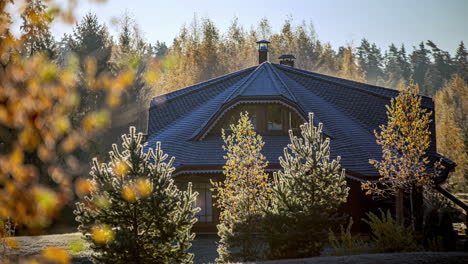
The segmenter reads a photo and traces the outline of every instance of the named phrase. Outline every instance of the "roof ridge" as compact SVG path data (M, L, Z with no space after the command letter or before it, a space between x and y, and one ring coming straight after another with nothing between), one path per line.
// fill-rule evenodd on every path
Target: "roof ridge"
M279 75L278 71L277 73L274 67L270 65L270 70L276 77L280 82L282 84L286 91L289 95L294 101L297 101L296 98L290 89Z
M150 108L154 106L153 102L157 101L159 99L164 98L166 102L174 100L183 96L189 95L193 93L207 88L218 83L231 79L251 70L258 66L252 66L236 72L230 73L214 78L194 84L174 91L156 96L153 97L150 104ZM172 95L175 97L170 97Z
M232 90L232 92L228 95L224 101L225 104L231 100L232 100L232 96L238 91L239 95L240 94L246 89L248 84L249 84L254 80L254 76L257 76L259 73L259 69L266 63L263 63L261 64L253 67L256 67L253 72L250 73L247 77L242 80L241 81L237 88Z
M281 92L276 81L274 79L274 75L273 77L272 70L271 71L270 67L266 67L267 73L271 78L274 88L280 95L281 93Z
M278 67L283 70L303 75L322 81L331 83L348 88L363 92L369 94L390 99L394 97L392 97L384 94L369 90L364 89L351 84L349 82L363 85L398 94L398 90L388 88L374 85L361 82L358 82L346 79L319 73L308 71L302 69L287 67L283 65L278 64L274 64L274 66ZM432 103L432 98L427 96L422 95L419 94L425 101L430 100ZM339 79L349 83L344 83L338 82ZM427 103L432 105L429 101ZM433 108L433 106L430 107Z

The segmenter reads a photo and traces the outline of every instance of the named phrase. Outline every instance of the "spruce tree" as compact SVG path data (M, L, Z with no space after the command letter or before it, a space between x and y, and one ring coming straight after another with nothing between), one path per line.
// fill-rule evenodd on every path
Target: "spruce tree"
M435 94L439 90L442 88L445 81L450 79L454 72L453 63L452 59L449 53L440 49L434 42L428 40L427 45L431 48L431 52L433 59L433 63L430 64L426 75L425 89L428 93L427 95L431 96Z
M455 73L465 80L468 80L468 52L466 49L463 41L461 41L456 51L455 57L454 59Z
M398 53L398 63L400 70L401 68L401 73L404 81L406 82L410 80L411 74L411 68L410 63L407 56L405 47L402 43L402 45Z
M73 125L79 124L82 120L83 116L92 112L96 112L102 109L106 104L105 92L101 88L101 84L89 81L90 79L98 77L109 77L110 66L109 61L111 55L112 45L106 26L99 23L97 16L88 12L80 22L76 24L74 28L68 44L70 51L74 53L79 58L81 72L80 79L78 83L80 104L79 108L72 116L72 121ZM93 146L93 153L105 153L104 148L105 143L110 143L100 139L90 142Z
M264 232L269 249L268 257L273 259L284 258L310 257L319 255L326 239L329 229L333 227L340 218L336 215L338 207L346 201L349 189L346 182L344 170L340 169L340 156L335 160L330 159L330 138L324 138L321 122L318 127L313 124L313 114L309 113L309 122L301 125L301 137L296 137L290 129L289 133L291 142L284 150L284 157L279 158L283 170L274 174L274 182L272 190L271 208L264 226Z
M45 53L46 56L50 59L55 59L57 55L57 50L55 41L50 31L50 25L52 21L51 16L47 13L45 4L40 0L27 0L25 8L21 15L23 23L21 27L23 42L24 40L24 55L29 57L39 52Z
M226 135L224 129L222 136L225 143L223 149L227 151L226 162L224 169L225 181L212 183L216 192L216 205L221 211L218 232L220 239L218 246L219 262L240 261L250 261L255 260L261 256L258 240L254 236L259 232L260 218L268 205L271 190L268 175L263 171L267 165L261 151L264 144L260 135L256 134L247 114L242 113L237 125L231 124L232 134Z
M339 65L336 56L335 52L330 44L331 43L326 43L321 49L320 55L319 57L319 61L317 65L317 70L321 73L331 75L335 75L338 73Z
M96 75L109 70L109 60L111 56L112 43L106 26L102 24L100 24L96 15L89 12L80 22L76 24L75 28L73 29L73 33L69 43L71 49L79 58L83 66L87 59L92 58L96 64L96 69L95 73Z
M413 73L412 79L413 78L415 83L420 87L422 93L426 95L429 94L425 89L425 83L426 73L428 69L431 62L428 54L431 52L425 48L424 42L421 42L418 49L415 48L410 57L412 73Z
M318 40L316 39L315 30L311 21L308 25L304 22L297 26L295 33L296 40L296 49L293 53L297 58L301 58L296 63L296 67L302 69L311 71L315 71L319 56L318 44Z
M392 43L389 47L388 51L385 55L385 70L386 80L383 85L390 88L397 89L401 83L405 83L408 79L406 79L406 74L403 69L402 64L403 59L402 56L402 52Z
M109 62L111 68L114 73L116 73L130 69L134 70L149 58L150 53L149 46L145 43L138 25L135 20L131 17L129 13L124 13L118 22L119 30L117 43L112 48L112 53Z
M178 189L171 178L173 158L166 162L167 154L164 155L158 142L154 151L150 148L146 154L143 150L142 133L137 134L132 126L129 134L122 137L123 141L121 150L114 143L109 163L100 163L94 158L91 172L93 189L91 193L78 203L75 211L76 219L80 224L78 229L83 235L85 240L90 243L92 251L92 259L94 263L192 263L193 255L187 252L195 235L190 231L196 220L195 215L199 208L192 208L198 193L193 193L190 184L185 192Z
M202 19L201 33L202 31L202 40L199 46L200 54L199 58L195 58L196 60L200 60L199 66L200 68L199 76L197 77L199 82L211 79L220 76L226 72L220 59L222 51L220 48L221 47L219 29L215 26L214 22L207 18Z
M363 71L364 71L366 78L366 82L372 84L376 84L379 78L382 78L383 74L382 68L383 58L379 49L374 42L372 45L365 39L362 39L361 44L357 49L357 56Z

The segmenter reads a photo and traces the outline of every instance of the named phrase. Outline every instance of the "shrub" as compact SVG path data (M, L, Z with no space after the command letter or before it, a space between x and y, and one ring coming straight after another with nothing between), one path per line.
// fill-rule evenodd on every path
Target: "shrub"
M199 209L192 208L197 194L192 192L190 183L186 192L178 189L171 178L173 157L168 163L164 162L168 156L163 153L158 142L154 153L151 148L146 154L143 150L142 134L137 134L132 126L129 135L123 136L123 149L122 153L115 144L110 155L111 161L107 164L103 164L94 159L91 173L93 189L90 194L77 204L76 219L80 224L78 229L90 244L93 251L92 260L96 263L192 263L193 255L187 252L195 235L191 233L191 229L196 220L194 216Z
M313 213L297 212L292 212L268 213L264 219L263 230L264 239L266 242L265 258L269 259L279 259L302 258L320 255L327 237L327 231L333 223L337 223L334 217L322 212L317 211Z
M337 238L332 230L329 231L329 242L334 251L333 250L333 255L340 256L353 255L357 254L361 254L365 252L365 248L368 248L368 245L362 240L355 237L351 234L351 230L353 223L352 217L349 222L346 228L343 227L343 225L340 225L340 236Z
M368 219L362 219L370 226L375 239L376 244L375 244L377 251L385 253L402 252L415 251L418 247L413 233L410 228L408 228L394 220L391 215L389 210L386 214L380 209L381 216L379 217L371 212L367 213Z
M430 189L429 189L424 192L424 202L425 209L423 230L424 246L428 251L444 251L455 250L456 246L456 232L454 231L452 223L457 220L462 220L456 218L460 215L460 211L453 207L453 203L440 194Z

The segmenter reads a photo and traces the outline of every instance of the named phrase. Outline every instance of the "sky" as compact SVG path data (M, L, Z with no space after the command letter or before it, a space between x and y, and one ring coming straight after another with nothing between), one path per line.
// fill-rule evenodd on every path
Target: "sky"
M468 44L468 0L351 0L236 0L232 1L220 0L198 0L194 1L182 0L109 0L104 3L98 3L87 0L80 0L76 12L79 19L90 11L96 13L99 19L107 24L111 33L116 34L116 26L112 22L126 11L135 17L147 40L152 43L158 40L171 44L183 24L191 21L195 14L199 17L209 17L217 25L221 32L225 32L234 17L238 18L240 23L247 28L257 24L265 16L270 22L274 31L279 31L283 23L288 16L293 17L293 23L299 24L303 21L313 23L319 40L331 43L334 48L344 45L358 46L362 38L367 38L370 42L374 42L380 47L385 49L392 43L398 45L404 44L410 52L413 46L417 46L421 41L432 40L441 48L453 53L461 40ZM72 27L55 24L52 29L54 35L59 38L65 33L71 32Z

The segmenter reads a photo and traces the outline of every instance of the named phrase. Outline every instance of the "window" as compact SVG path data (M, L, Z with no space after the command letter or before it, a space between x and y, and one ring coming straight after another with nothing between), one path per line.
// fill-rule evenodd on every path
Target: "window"
M283 130L283 108L281 105L277 104L268 104L266 107L267 130L272 131L279 131Z
M252 105L241 105L243 106L238 106L236 107L224 116L221 122L222 124L221 128L225 130L231 130L231 125L237 125L237 123L240 117L240 113L242 112L243 113L248 112L249 117L254 127L254 129L257 129L257 114L258 110L256 106Z
M299 129L300 127L300 125L304 123L304 121L298 117L296 113L290 110L289 110L287 114L288 116L288 129L294 129L292 130Z
M196 215L196 219L197 218L199 222L211 222L213 221L212 198L211 185L208 183L194 183L193 186L193 190L199 193L195 202L195 206L201 208L201 212L200 210Z
M285 106L278 103L266 103L252 104L240 104L228 111L214 128L211 133L217 135L221 134L221 129L230 130L230 125L233 124L235 125L240 117L240 112L248 112L250 118L255 130L262 135L287 135L289 129L293 129L296 133L301 123L305 123L304 122L295 111Z

